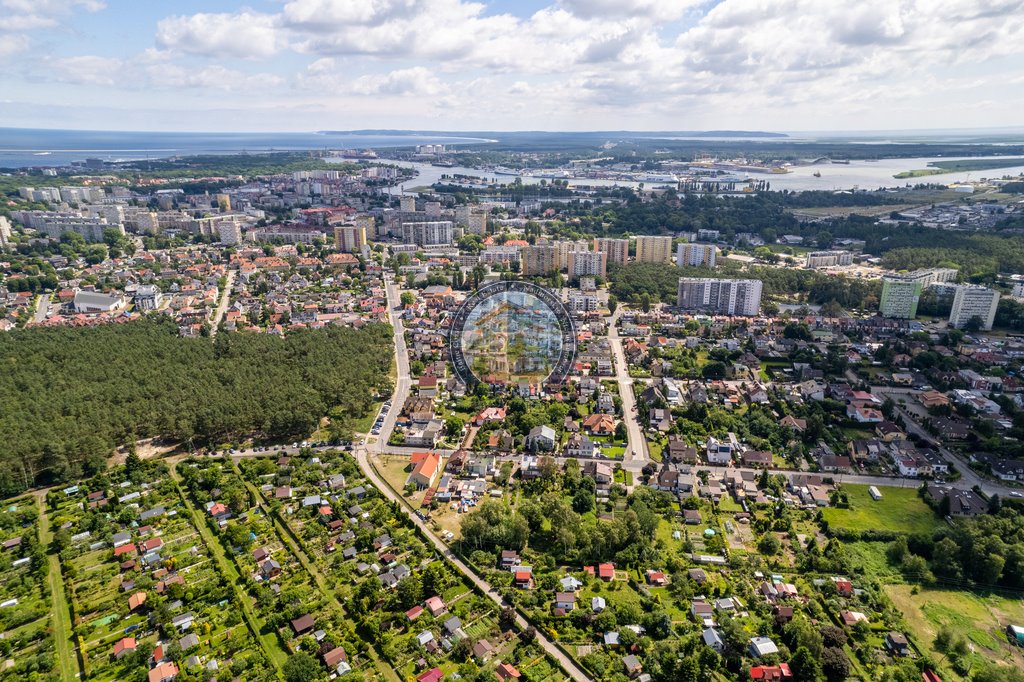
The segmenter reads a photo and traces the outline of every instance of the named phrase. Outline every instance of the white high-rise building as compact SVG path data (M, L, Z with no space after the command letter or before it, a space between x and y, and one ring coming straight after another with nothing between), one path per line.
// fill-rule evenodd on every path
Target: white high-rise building
M549 242L555 247L556 257L556 269L560 270L567 270L569 267L569 254L572 252L588 252L590 244L584 239L579 241L559 241Z
M635 239L637 244L636 251L636 261L642 263L655 263L670 264L672 257L672 244L673 238L669 236L639 236Z
M412 243L422 246L450 245L453 241L453 223L449 221L431 221L427 222L403 222L402 227L403 242Z
M12 234L11 225L7 217L3 216L0 216L0 248L6 248L10 243Z
M218 222L217 228L219 241L225 245L236 245L242 243L242 233L239 224L234 221L225 221Z
M686 243L681 243L677 245L676 254L676 262L678 266L699 266L716 267L717 247L712 244Z
M957 285L955 289L954 299L949 318L949 325L960 328L965 326L975 317L980 319L984 330L992 329L1000 295L997 291L985 287L972 285Z
M910 278L894 277L884 277L883 282L882 294L879 306L879 311L883 317L897 319L911 319L915 318L922 288L921 283Z
M546 276L558 270L556 248L552 245L534 245L521 248L521 271L524 276Z
M402 196L400 199L400 210L404 212L416 212L416 196Z
M680 309L690 311L700 311L739 316L756 316L759 311L762 292L762 284L761 280L739 279L679 278L677 304Z
M599 277L604 278L606 274L607 256L606 252L574 251L570 251L568 255L568 260L567 269L570 279L575 280L585 276Z

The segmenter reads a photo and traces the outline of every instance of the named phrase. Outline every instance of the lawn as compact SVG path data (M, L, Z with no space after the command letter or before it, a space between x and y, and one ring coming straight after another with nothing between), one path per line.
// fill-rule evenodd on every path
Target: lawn
M958 634L965 636L973 647L977 661L985 660L1001 662L1017 669L1024 668L1024 656L1019 648L1009 644L1003 630L1006 624L1024 622L1024 602L993 595L984 596L964 591L935 590L925 588L914 594L911 585L890 585L885 588L887 594L906 619L916 644L937 661L943 656L934 649L934 638L940 627L949 626ZM946 668L949 678L957 679L953 671Z
M907 533L928 533L943 523L931 509L920 498L915 488L882 488L882 499L876 502L868 495L868 485L843 484L842 489L848 496L850 508L837 508L829 507L822 510L823 517L831 528L855 531L885 530Z

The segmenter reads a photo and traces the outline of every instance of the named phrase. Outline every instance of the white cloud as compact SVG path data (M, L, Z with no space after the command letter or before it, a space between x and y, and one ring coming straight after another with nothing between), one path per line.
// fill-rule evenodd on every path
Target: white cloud
M351 87L352 91L357 94L368 95L403 96L409 95L422 96L435 96L440 95L448 91L448 87L434 74L429 70L423 67L412 67L412 68L396 70L381 76L371 75L365 75L354 80Z
M276 16L243 11L235 14L225 13L202 13L189 16L174 16L161 20L157 25L156 44L160 48L213 57L258 58L270 57L287 46L282 32L278 29Z
M61 82L78 85L107 86L116 86L123 89L148 89L171 90L200 88L227 91L241 91L256 87L268 88L280 85L284 82L280 76L269 74L248 74L218 65L213 65L197 68L186 67L169 61L167 55L154 51L149 51L130 59L124 59L87 55L50 60L49 65L54 78Z

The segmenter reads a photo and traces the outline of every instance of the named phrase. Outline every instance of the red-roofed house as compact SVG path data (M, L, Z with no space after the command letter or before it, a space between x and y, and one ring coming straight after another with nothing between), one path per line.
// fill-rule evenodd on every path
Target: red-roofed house
M439 682L444 679L444 674L439 668L435 667L421 674L416 678L418 682Z
M136 650L137 646L135 638L129 637L125 637L115 643L113 650L113 655L115 659L119 659L128 653Z
M145 603L147 598L147 593L143 592L138 592L132 595L131 595L128 602L130 611L133 611Z
M429 488L433 483L441 469L440 464L440 456L436 453L424 453L426 454L415 466L408 480L416 485L417 489L422 489ZM419 453L414 453L413 458L415 458Z
M790 679L793 676L788 663L781 663L776 666L755 666L750 669L750 676L752 680L764 680L768 682L776 680Z
M597 574L600 579L606 581L611 581L615 575L615 568L613 563L603 563L598 565L597 570Z
M148 672L148 682L172 682L178 673L178 668L173 662L166 662L155 667Z
M513 666L507 663L501 663L496 670L497 675L502 682L508 682L511 680L519 680L522 674Z

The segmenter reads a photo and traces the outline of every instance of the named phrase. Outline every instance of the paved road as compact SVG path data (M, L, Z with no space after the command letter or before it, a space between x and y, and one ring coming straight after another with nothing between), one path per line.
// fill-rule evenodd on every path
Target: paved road
M403 498L396 494L378 475L369 460L368 449L358 447L355 452L356 459L364 475L389 499L398 503L402 510L423 533L434 546L436 550L456 567L500 608L508 605L490 585L478 576L468 565L464 564L432 530L424 521L410 511ZM538 630L537 642L549 654L555 658L572 679L578 682L588 682L590 678L585 671L566 655ZM524 629L531 624L517 612L516 621L519 626Z
M33 322L37 324L43 322L46 318L46 316L50 308L50 294L46 293L42 293L38 298L36 309L33 320Z
M216 335L220 323L226 312L230 298L230 293L232 289L236 272L235 270L228 270L226 285L222 294L212 322L211 337Z
M404 333L404 326L401 318L400 301L400 292L391 275L387 273L385 286L390 318L394 331L394 345L397 373L395 389L392 396L392 403L378 436L369 436L370 440L377 439L373 442L369 443L368 447L378 453L393 450L387 444L402 408L411 391L411 377ZM410 453L424 448L408 448ZM398 451L406 448L393 448Z
M628 372L628 367L616 323L622 311L621 305L609 320L608 337L613 352L616 375L623 411L623 419L626 424L628 440L628 444L623 462L624 468L639 471L650 459L646 439L636 411L636 403L632 387L633 381Z

